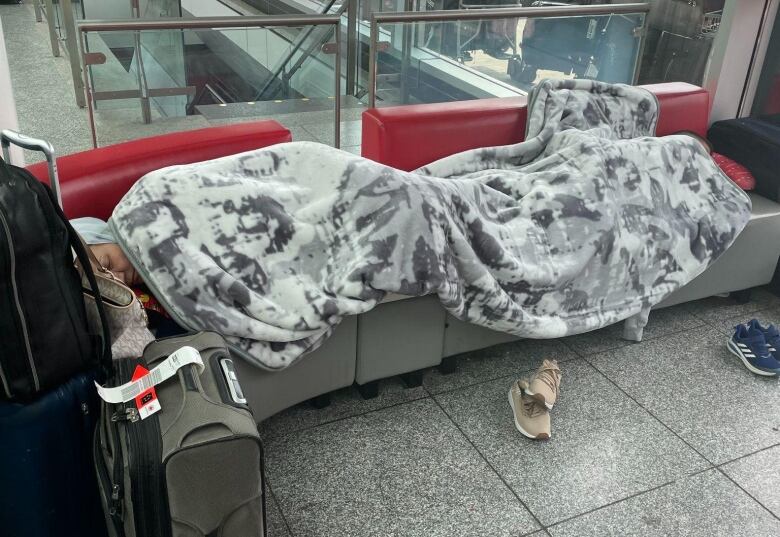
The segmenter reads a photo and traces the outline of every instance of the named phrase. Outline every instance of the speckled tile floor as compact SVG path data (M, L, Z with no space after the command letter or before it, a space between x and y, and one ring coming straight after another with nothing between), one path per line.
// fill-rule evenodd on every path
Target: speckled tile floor
M272 535L297 536L521 536L779 536L780 527L780 381L752 376L725 348L724 326L756 317L777 323L780 299L763 289L755 289L751 302L741 305L729 298L713 298L654 311L642 343L621 341L618 326L562 340L513 342L459 356L457 372L444 376L435 369L424 371L422 387L406 389L398 379L382 381L378 398L364 401L353 387L334 393L332 406L319 411L304 403L268 419L261 428L266 442L269 487L272 491ZM563 373L562 396L552 415L554 433L549 441L535 442L522 437L514 428L505 395L512 381L535 367L544 356L559 359Z

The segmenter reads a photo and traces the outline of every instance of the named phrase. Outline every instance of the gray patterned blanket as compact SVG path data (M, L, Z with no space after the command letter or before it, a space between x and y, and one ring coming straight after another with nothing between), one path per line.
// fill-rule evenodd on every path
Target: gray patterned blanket
M698 142L686 136L653 137L659 109L653 94L636 87L570 80L542 82L530 95L527 141L515 145L479 149L451 156L409 174L314 142L288 143L212 161L157 170L141 179L117 206L110 223L118 241L150 287L177 320L187 328L220 330L243 356L263 368L282 369L323 342L343 317L371 310L388 292L410 295L437 294L443 306L457 318L527 338L552 338L589 331L637 315L646 319L648 309L699 274L727 249L749 220L750 199L721 172Z

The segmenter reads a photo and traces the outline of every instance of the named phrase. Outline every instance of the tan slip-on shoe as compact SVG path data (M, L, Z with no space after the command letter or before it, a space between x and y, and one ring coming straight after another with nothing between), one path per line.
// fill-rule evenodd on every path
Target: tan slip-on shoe
M508 395L510 405L512 409L514 422L516 429L525 436L534 439L548 439L551 435L551 427L549 411L544 406L539 404L533 399L525 394L524 389L528 387L527 381L521 380L513 383Z
M540 367L532 376L527 388L524 390L526 395L530 397L540 404L545 406L549 410L553 408L559 394L562 374L560 368L555 360L549 360L545 359Z

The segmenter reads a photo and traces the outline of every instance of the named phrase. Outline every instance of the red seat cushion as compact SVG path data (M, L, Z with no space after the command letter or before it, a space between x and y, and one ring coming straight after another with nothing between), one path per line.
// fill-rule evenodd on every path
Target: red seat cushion
M442 157L473 148L512 144L523 140L525 132L527 98L517 97L416 105L369 109L362 114L362 156L402 170L412 170Z
M656 130L658 136L670 135L682 131L691 131L706 139L709 122L710 104L708 92L704 89L687 83L677 82L654 84L643 86L655 94L659 100L660 106L659 118Z
M149 172L168 166L197 162L252 150L279 143L291 141L291 132L275 121L258 121L174 133L139 139L77 153L56 158L65 212L71 218L89 216L108 219L117 203L137 180ZM27 167L39 180L49 183L46 163L38 163Z
M527 113L525 97L514 97L368 109L363 115L362 156L404 170L412 170L443 157L468 149L518 143L524 139ZM709 96L705 89L685 83L665 83L644 86L658 97L660 106L657 134L661 136L684 130L706 136L709 111Z

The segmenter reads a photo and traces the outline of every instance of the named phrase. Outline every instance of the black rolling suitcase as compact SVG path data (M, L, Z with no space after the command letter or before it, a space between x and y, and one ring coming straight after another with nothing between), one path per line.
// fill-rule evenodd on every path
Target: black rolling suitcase
M81 279L73 266L72 248L76 251L94 290L96 286L86 254L61 210L55 195L24 169L11 166L0 160L0 343L0 536L67 537L102 536L106 534L105 521L102 517L90 446L99 412L94 382L108 376L111 368L110 339L107 332L101 336L89 333L81 287ZM16 143L28 149L43 150L50 164L50 172L55 172L54 159L50 145L3 130L0 139L6 159L8 143ZM51 173L52 185L58 193L56 173ZM105 320L101 304L97 299L101 318Z
M708 137L715 152L722 154L744 165L754 176L756 180L755 192L773 201L780 201L780 145L780 114L758 118L742 118L715 122L708 131Z

